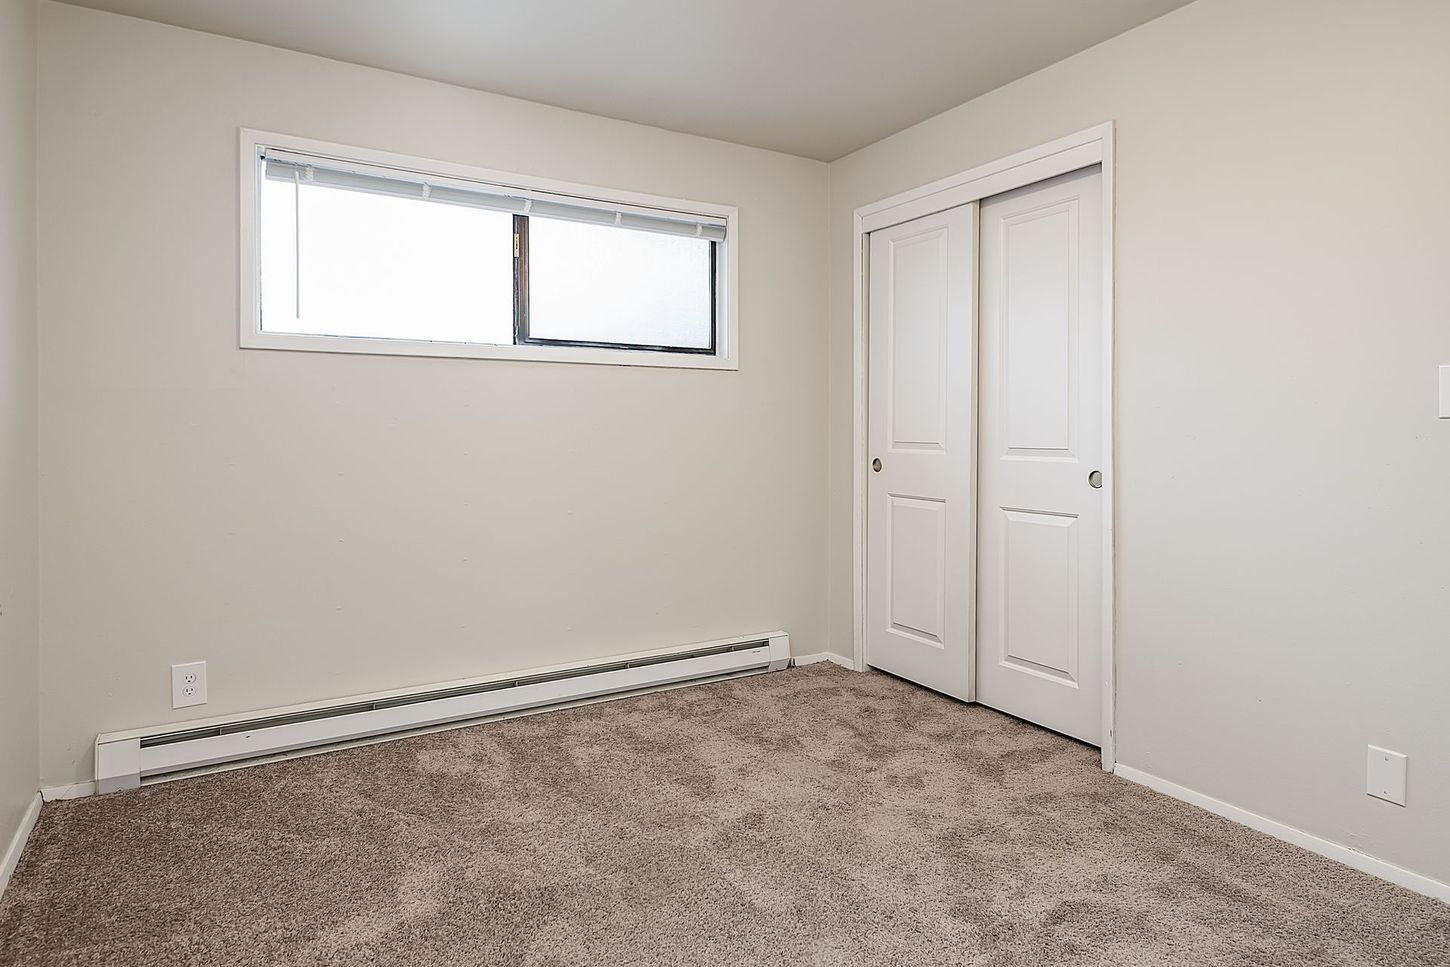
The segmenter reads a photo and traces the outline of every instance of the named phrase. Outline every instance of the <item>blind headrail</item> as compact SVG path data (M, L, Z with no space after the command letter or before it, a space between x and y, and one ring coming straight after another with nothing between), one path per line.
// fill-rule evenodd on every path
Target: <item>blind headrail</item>
M431 202L626 228L635 230L724 241L726 234L726 220L718 216L663 210L447 177L410 170L355 163L268 148L259 151L266 178Z

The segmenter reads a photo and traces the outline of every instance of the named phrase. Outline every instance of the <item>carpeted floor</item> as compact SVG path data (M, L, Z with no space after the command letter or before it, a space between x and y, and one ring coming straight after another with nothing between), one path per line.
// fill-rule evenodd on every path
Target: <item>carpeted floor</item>
M1275 965L1450 965L1450 908L1104 774L1093 750L980 707L965 706L885 676L816 665L781 673L672 691L146 788L136 793L47 805L0 908L0 964L9 965L627 965Z

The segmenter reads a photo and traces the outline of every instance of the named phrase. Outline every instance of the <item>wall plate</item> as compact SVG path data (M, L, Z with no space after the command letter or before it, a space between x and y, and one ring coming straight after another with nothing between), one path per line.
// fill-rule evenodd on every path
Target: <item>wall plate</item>
M181 708L207 704L207 691L206 661L171 665L172 697L172 708Z
M1407 768L1407 755L1370 745L1368 749L1366 791L1368 795L1402 806L1406 806Z

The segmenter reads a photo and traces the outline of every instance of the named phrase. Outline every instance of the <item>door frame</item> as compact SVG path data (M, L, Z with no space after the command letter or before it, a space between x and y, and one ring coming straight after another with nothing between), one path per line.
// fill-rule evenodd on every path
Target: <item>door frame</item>
M1101 764L1104 771L1112 771L1115 761L1115 549L1114 510L1116 489L1114 355L1115 257L1114 240L1115 204L1114 124L1110 121L855 209L853 229L853 571L853 638L855 667L865 670L867 497L867 387L868 383L867 246L872 231L983 199L1098 164L1102 165L1103 219L1103 434L1105 476L1103 504L1103 606L1101 696L1102 722ZM975 674L975 638L972 634L969 657Z

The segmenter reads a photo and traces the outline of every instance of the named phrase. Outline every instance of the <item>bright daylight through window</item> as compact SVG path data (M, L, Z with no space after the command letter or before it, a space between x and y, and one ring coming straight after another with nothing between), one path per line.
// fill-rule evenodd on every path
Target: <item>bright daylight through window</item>
M243 346L428 355L470 355L628 363L669 358L698 357L697 366L725 357L723 273L729 217L722 213L698 213L501 185L369 163L352 162L257 145L254 319L243 321Z

